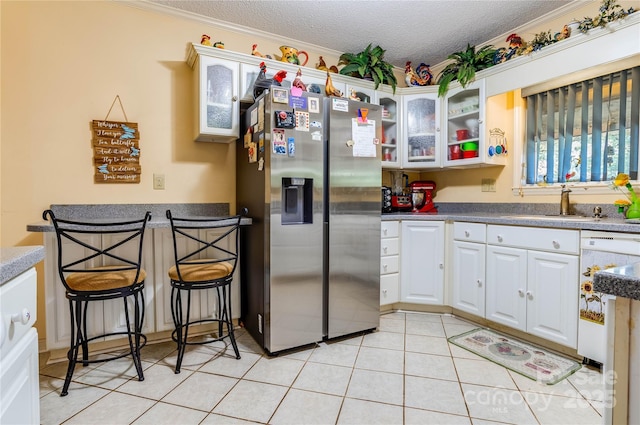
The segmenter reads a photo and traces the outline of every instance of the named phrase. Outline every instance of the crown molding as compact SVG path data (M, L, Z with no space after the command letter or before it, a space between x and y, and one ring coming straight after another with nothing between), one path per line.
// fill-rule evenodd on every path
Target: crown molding
M295 45L298 49L309 50L323 55L339 57L343 52L296 40L279 35L236 24L231 23L163 5L145 0L113 0L117 3L136 8L172 16L180 19L189 20L203 24L213 26L227 31L245 35L254 36L260 39L272 41L278 44L284 44Z

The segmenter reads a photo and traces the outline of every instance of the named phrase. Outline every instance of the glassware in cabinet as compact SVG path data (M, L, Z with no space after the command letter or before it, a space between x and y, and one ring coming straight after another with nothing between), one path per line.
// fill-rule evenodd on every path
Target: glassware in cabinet
M464 88L458 88L450 90L444 101L444 108L446 116L446 126L445 130L446 150L444 162L445 166L483 162L486 154L485 150L484 135L485 130L484 121L484 88L483 81L477 81Z
M401 104L399 101L399 97L383 91L378 91L378 104L382 106L382 138L381 142L382 148L382 166L385 168L398 168L400 165L400 152L399 148L400 136L400 122L399 118L401 115L400 110Z
M405 142L402 153L402 164L404 168L431 168L440 166L440 141L439 129L440 103L434 89L432 93L409 95L404 96L404 126L405 134L403 142Z

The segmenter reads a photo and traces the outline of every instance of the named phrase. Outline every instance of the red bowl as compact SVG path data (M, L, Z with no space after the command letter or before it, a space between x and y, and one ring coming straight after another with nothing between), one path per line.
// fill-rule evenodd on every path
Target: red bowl
M456 130L456 132L457 140L460 141L464 140L469 139L469 133L468 129L458 129L460 130Z
M471 150L467 151L462 151L463 157L464 158L473 158L478 156L478 151L476 150Z

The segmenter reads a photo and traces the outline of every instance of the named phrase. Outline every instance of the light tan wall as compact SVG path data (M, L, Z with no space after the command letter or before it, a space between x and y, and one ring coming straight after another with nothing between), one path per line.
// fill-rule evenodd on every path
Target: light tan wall
M493 167L451 170L421 173L417 178L436 181L437 190L436 203L443 202L550 203L559 202L559 194L545 195L528 195L521 197L513 194L512 188L518 184L514 182L514 168L518 169L515 175L520 176L522 159L513 154L515 141L519 139L516 133L518 129L514 127L514 117L519 115L525 109L521 97L518 92L488 99L486 129L497 127L505 131L511 150L508 163L503 167ZM587 17L595 17L599 12L601 1L580 1L571 6L571 11L563 16L541 19L507 33L503 36L490 40L486 44L492 44L497 47L506 47L505 37L515 31L526 41L531 41L537 33L550 31L552 35L561 30L563 26L573 19L580 21ZM590 203L611 204L622 196L612 190L610 192L590 195L576 190L571 193L571 203ZM496 179L496 192L481 192L482 179ZM626 9L634 7L637 11L640 7L640 0L625 0L617 2ZM442 70L442 63L433 68ZM519 131L525 131L523 126Z
M193 113L191 86L192 71L185 62L188 43L199 42L200 34L207 33L216 41L222 40L228 50L249 53L252 44L257 42L262 53L276 53L280 44L277 39L261 40L194 20L180 18L111 1L1 1L0 6L0 75L1 79L0 130L0 247L42 244L42 235L26 232L26 224L41 220L41 212L51 204L229 202L235 210L234 150L229 145L194 143L191 131ZM94 184L89 123L95 119L104 119L116 95L121 97L128 120L139 123L141 138L141 164L143 172L140 184ZM423 177L437 179L439 186L437 201L514 202L511 192L511 171L509 167L427 173ZM497 178L498 193L480 193L479 184L481 177ZM166 177L166 191L152 190L152 173L163 173ZM599 2L589 2L584 16L595 16ZM109 119L123 120L124 116L115 105ZM39 336L44 337L44 321L38 320ZM338 58L324 55L328 64L336 64ZM42 269L39 265L39 290L42 295ZM308 50L312 63L319 55ZM41 303L38 314L44 318L44 307Z
M201 34L208 33L215 41L222 40L228 50L250 53L252 44L257 42L264 53L278 53L278 42L271 40L261 40L187 19L179 18L110 1L4 1L0 2L1 20L1 137L0 246L42 245L42 234L26 232L27 224L40 221L42 212L51 204L162 203L228 202L235 211L235 145L194 142L192 132L193 103L191 70L186 63L187 46L192 42L199 42ZM116 95L120 95L128 120L139 123L142 175L140 184L94 184L90 122L95 119L104 119ZM42 263L38 266L39 280L38 330L41 338L45 338L43 274ZM152 190L153 172L166 175L166 190ZM125 120L117 102L108 118L114 120ZM328 63L337 63L337 58L325 56ZM310 62L319 56L310 52Z

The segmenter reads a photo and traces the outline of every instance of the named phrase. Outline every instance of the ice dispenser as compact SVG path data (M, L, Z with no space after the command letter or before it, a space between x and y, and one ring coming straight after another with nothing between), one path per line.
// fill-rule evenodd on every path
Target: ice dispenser
M286 177L282 179L282 203L281 224L296 224L313 223L313 218L312 208L313 204L313 179L305 178L296 178Z

